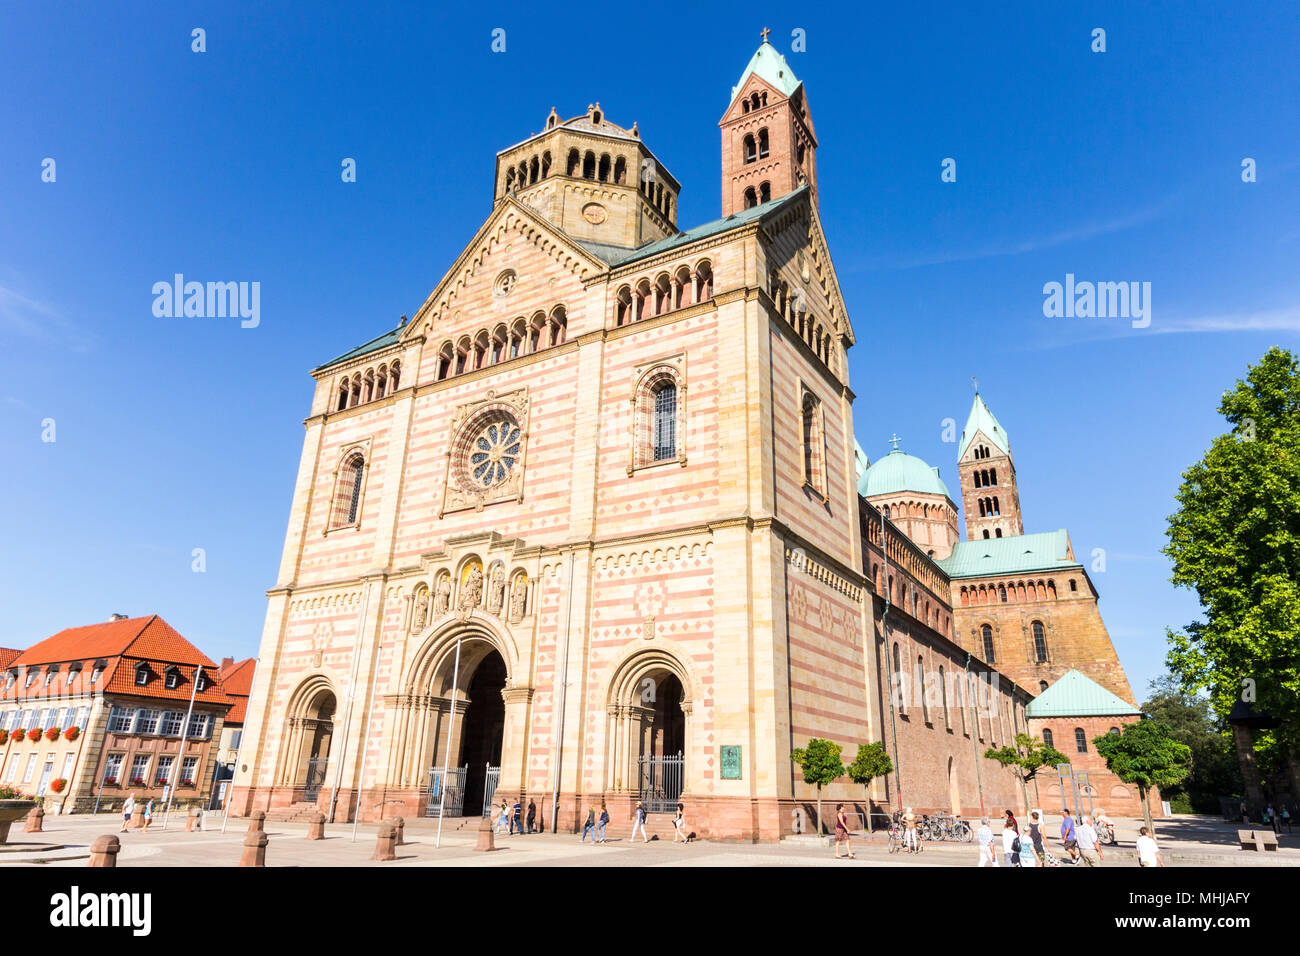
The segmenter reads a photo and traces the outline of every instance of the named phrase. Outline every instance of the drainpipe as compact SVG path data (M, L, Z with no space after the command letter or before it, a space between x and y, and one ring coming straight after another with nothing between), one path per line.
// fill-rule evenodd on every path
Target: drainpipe
M561 654L562 661L560 679L556 738L553 761L554 765L551 822L551 832L555 834L558 820L558 799L560 788L561 759L566 705L569 646L569 635L572 617L572 592L574 555L571 549L568 555L568 583L566 589L566 615Z
M978 734L978 710L975 712L975 725L971 733L972 747L975 759L975 766L977 773L977 781L981 812L981 816L985 815L985 807L982 783L982 774L980 762L980 756L976 739ZM973 656L967 652L965 669L967 680L967 690L969 691L970 664Z

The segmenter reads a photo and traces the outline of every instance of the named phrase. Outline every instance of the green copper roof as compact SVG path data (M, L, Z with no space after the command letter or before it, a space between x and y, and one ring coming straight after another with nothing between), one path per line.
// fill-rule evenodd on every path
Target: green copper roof
M1139 715L1140 711L1077 670L1071 669L1050 686L1027 706L1026 715L1031 718Z
M930 466L921 459L896 449L869 466L860 476L858 484L858 493L864 497L905 491L950 496L946 486L939 476L938 469Z
M783 196L693 228L669 237L654 241L635 249L631 249L582 240L578 240L579 244L611 266L620 266L668 251L758 220L794 202L808 191L808 186L804 185Z
M402 326L398 327L375 338L366 343L351 350L317 367L314 371L319 371L343 362L384 348L398 341L402 330Z
M1005 453L1010 455L1009 436L989 409L980 395L977 392L962 435L957 456L959 461L977 432L981 431L991 441Z
M751 74L755 74L787 97L791 96L800 84L784 57L771 44L764 40L752 57L738 82L732 89L731 96L733 101Z
M1071 556L1068 532L1064 529L1051 532L957 542L951 555L938 563L952 579L1081 567Z

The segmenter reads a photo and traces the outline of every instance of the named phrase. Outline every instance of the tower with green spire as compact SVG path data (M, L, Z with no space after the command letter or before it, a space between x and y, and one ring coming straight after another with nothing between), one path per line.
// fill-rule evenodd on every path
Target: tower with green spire
M1024 526L1020 508L1015 468L1007 433L989 408L977 391L959 444L958 463L967 540L1024 535Z

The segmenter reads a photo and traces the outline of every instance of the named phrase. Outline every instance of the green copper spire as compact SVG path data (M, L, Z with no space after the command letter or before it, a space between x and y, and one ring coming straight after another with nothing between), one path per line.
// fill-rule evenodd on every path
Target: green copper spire
M766 39L767 30L763 30L764 39L752 57L737 84L733 88L731 93L733 101L750 75L756 74L786 97L790 97L801 84L782 54L777 51Z
M1010 456L1009 437L977 391L961 438L957 458L961 460L977 431L982 433L995 445Z

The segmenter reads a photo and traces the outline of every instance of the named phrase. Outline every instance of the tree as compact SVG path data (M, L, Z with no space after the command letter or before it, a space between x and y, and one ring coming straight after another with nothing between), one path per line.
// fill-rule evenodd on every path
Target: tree
M847 768L848 777L856 783L869 788L873 779L886 776L893 771L893 762L881 741L869 744L859 745L855 760ZM868 788L868 800L867 829L868 833L872 833L870 815L870 797Z
M1161 793L1178 812L1219 813L1221 797L1240 797L1243 793L1243 782L1233 749L1231 737L1213 711L1207 698L1185 692L1173 677L1166 675L1150 682L1147 700L1140 707L1146 716L1169 725L1173 739L1188 746L1191 752L1191 770L1186 779L1179 784L1166 786Z
M817 785L817 827L818 835L822 834L822 819L821 802L822 788L845 774L846 769L841 761L842 747L827 740L819 738L811 738L806 749L794 749L790 759L802 768L804 782Z
M1013 771L1020 786L1023 809L1029 809L1028 784L1044 769L1071 762L1067 756L1042 740L1025 733L1019 733L1014 736L1015 746L987 749L984 756Z
M1108 733L1092 739L1097 752L1106 762L1107 768L1122 781L1138 788L1146 826L1151 834L1155 833L1149 802L1149 790L1154 787L1162 788L1180 783L1190 772L1191 749L1173 738L1169 724L1153 720L1142 719L1124 726L1119 733Z
M1179 511L1169 517L1167 555L1173 562L1173 583L1196 590L1206 618L1169 633L1168 665L1186 692L1209 691L1215 712L1224 720L1240 696L1282 721L1262 748L1279 750L1295 769L1294 755L1300 742L1300 364L1293 353L1275 346L1223 397L1218 410L1233 428L1215 439L1201 460L1185 471L1177 497Z

